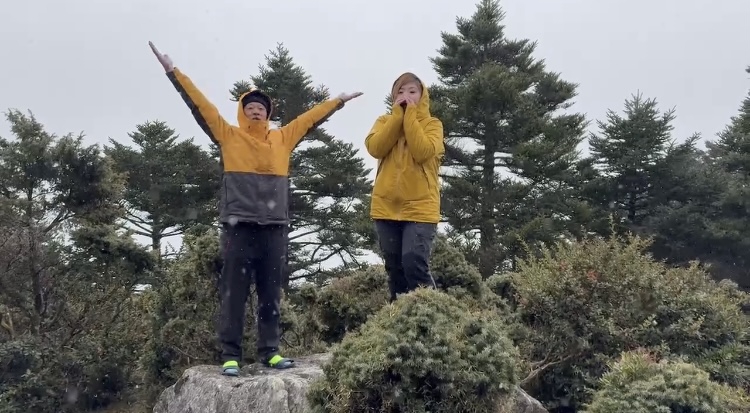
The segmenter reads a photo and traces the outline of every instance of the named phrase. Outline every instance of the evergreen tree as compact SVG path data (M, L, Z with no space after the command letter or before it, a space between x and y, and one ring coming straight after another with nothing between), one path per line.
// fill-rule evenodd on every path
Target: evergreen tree
M600 133L590 138L592 157L601 174L589 194L593 203L599 204L601 211L615 216L615 230L620 233L631 232L654 238L649 250L655 257L676 265L687 265L695 259L716 265L726 261L721 252L722 237L716 230L719 211L715 202L725 192L726 180L722 173L703 160L704 154L697 146L700 135L694 135L679 144L672 137L674 110L661 112L655 99L645 99L639 94L625 101L624 116L609 110L606 121L599 121Z
M582 231L581 222L586 221L588 209L577 192L586 164L579 164L577 145L581 143L585 120L582 114L565 112L575 94L576 85L560 79L559 75L546 70L543 61L534 59L535 44L529 40L511 40L504 35L504 14L496 0L482 0L471 19L457 19L458 34L442 33L443 45L439 50L440 56L431 59L440 78L440 85L434 88L435 112L443 121L446 135L443 214L454 231L464 237L479 234L473 258L484 277L490 276L507 260L512 266L526 247L542 242L551 242L563 235L576 235Z
M162 239L182 235L186 229L199 224L212 225L217 219L217 195L219 191L220 168L214 157L194 143L192 139L180 141L174 130L161 121L150 121L136 126L136 130L128 134L136 148L129 147L110 138L111 147L106 148L106 152L113 161L115 169L128 178L124 197L127 208L126 221L136 234L150 239L152 249L161 255Z
M370 226L364 224L368 212L363 203L369 195L371 184L367 177L369 171L353 146L330 135L322 127L318 127L307 135L292 155L290 170L290 214L291 218L288 281L308 277L329 275L331 263L337 261L344 267L356 265L372 237ZM315 105L329 98L329 91L323 86L314 86L310 76L294 62L289 51L280 43L266 58L265 64L260 66L258 76L251 76L251 82L243 81L236 82L231 92L235 100L254 85L273 98L274 108L271 120L283 126Z
M730 123L718 136L718 140L714 142L708 142L707 146L711 160L727 172L738 174L745 177L750 176L750 92L742 103L738 114L732 117ZM745 70L750 74L750 66Z
M658 168L662 168L672 145L671 133L673 129L674 109L661 113L655 99L645 99L639 94L625 101L624 117L609 109L606 121L598 121L600 134L592 134L589 140L592 156L602 175L602 189L599 201L600 205L607 206L632 229L642 226L644 221L653 211L656 206L654 200L658 193L656 176ZM687 144L692 145L697 138L693 136Z
M750 92L741 104L738 114L732 117L728 126L718 134L718 140L706 143L709 163L726 174L726 188L719 198L720 215L713 230L712 238L715 243L711 246L725 258L713 265L721 267L720 275L732 278L746 288L750 288L750 233L750 222L748 215L750 207L750 160ZM745 70L750 74L750 66Z
M152 268L152 259L145 249L135 244L128 233L119 233L117 223L123 212L119 205L123 184L97 146L84 146L81 136L68 135L61 137L48 133L32 114L26 115L12 109L5 115L11 126L12 139L0 139L0 288L0 365L4 366L0 375L0 395L4 411L40 412L69 410L84 411L104 407L115 401L126 388L142 341L130 333L137 330L138 320L125 318L133 296L133 289ZM80 391L80 397L66 403L65 396L76 390Z
M96 146L83 146L83 135L75 136L70 134L60 138L45 131L43 126L30 112L28 116L16 110L11 110L5 113L15 139L11 140L0 138L0 191L7 206L6 210L19 219L22 225L39 228L43 233L53 233L58 230L70 219L97 215L102 217L119 212L120 181L113 173Z
M51 242L63 235L62 230L85 218L114 216L117 212L120 186L95 146L85 147L82 142L83 136L67 135L61 138L46 132L43 127L30 112L28 116L16 110L11 110L5 114L15 139L11 140L0 138L0 192L2 199L4 241L17 243L19 249L17 258L25 263L22 273L7 274L11 279L0 279L0 290L17 297L15 304L22 309L27 318L31 331L39 332L50 307L47 299L54 276L49 270Z

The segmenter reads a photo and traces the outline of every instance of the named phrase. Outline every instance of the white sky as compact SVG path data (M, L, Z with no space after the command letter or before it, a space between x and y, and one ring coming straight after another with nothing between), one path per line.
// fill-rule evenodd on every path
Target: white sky
M347 0L206 1L4 0L0 17L0 109L32 110L49 131L59 134L84 131L90 143L105 143L109 137L124 141L137 124L149 120L164 120L181 134L208 145L208 140L197 125L146 45L152 39L203 91L229 120L235 121L236 108L227 93L234 81L254 75L268 51L282 41L294 58L312 76L316 84L326 84L334 94L361 90L365 95L351 102L324 125L336 137L356 143L371 168L375 165L363 149L363 140L373 121L384 109L382 101L396 75L413 70L429 84L437 80L428 58L435 55L441 44L440 31L455 32L455 16L469 17L476 9L472 1L421 0L368 2ZM574 109L587 114L589 120L601 119L608 108L621 110L625 98L640 90L646 97L656 97L663 109L676 107L675 137L683 139L696 131L711 139L734 115L750 87L745 69L750 62L750 0L663 0L657 1L635 0L506 0L501 3L506 13L507 34L512 38L529 38L539 41L536 57L545 59L550 70L561 72L564 79L581 84ZM8 124L0 121L0 136L9 137Z

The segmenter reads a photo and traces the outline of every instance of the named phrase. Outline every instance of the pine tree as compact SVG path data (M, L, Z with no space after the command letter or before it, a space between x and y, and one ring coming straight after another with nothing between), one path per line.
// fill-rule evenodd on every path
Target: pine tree
M723 131L719 133L717 141L706 143L711 159L724 170L731 173L737 173L744 176L750 176L750 92L742 103L738 114L732 117L730 123ZM750 74L750 66L745 70Z
M315 276L327 276L333 261L344 267L357 265L371 237L369 226L363 225L367 218L367 211L363 204L370 191L371 183L367 177L369 172L353 145L337 139L326 132L321 126L308 134L292 155L290 170L290 215L291 219L288 281ZM329 98L329 91L323 86L314 86L310 76L294 62L289 51L280 43L266 58L265 64L260 66L258 75L251 77L251 81L237 81L230 92L236 99L253 85L270 95L275 105L271 120L283 126L314 105Z
M722 243L715 230L718 211L716 201L725 192L726 180L722 174L704 160L704 153L696 146L700 136L696 134L679 143L672 137L674 110L660 111L656 99L645 99L638 93L626 101L623 116L609 110L606 121L598 122L601 133L592 135L590 139L592 158L601 173L588 193L593 203L599 205L600 211L615 216L615 232L632 232L654 239L649 251L657 258L675 265L687 265L694 260L710 263L720 263L725 260L720 252Z
M111 224L120 214L119 202L123 184L113 172L97 147L83 145L83 135L68 135L61 137L48 133L32 114L26 115L16 110L11 110L5 114L15 139L0 138L0 186L2 218L0 225L0 237L4 248L16 247L15 254L3 257L5 270L0 273L0 298L4 304L23 315L25 328L34 333L39 333L44 327L44 321L58 316L55 309L66 304L66 298L60 296L60 289L70 283L56 271L62 260L60 242L64 237L97 225Z
M443 199L443 213L454 232L464 237L479 234L473 258L484 277L490 276L507 260L512 266L527 246L552 241L563 235L579 234L588 209L576 192L582 178L579 170L587 167L578 158L577 145L581 143L585 120L582 114L565 112L576 93L576 85L560 79L559 75L547 70L543 62L532 57L536 46L531 40L511 40L505 36L503 23L504 13L496 0L482 0L471 19L457 18L457 34L443 33L439 56L431 59L440 79L440 85L433 88L434 112L443 121L446 134L446 151Z
M179 137L164 121L150 121L136 126L136 130L128 135L136 147L129 147L110 138L111 147L106 147L106 152L113 161L115 169L127 177L125 197L127 208L126 221L136 234L146 237L151 241L152 250L161 255L162 239L182 235L186 229L196 225L212 225L218 217L216 196L219 192L220 169L215 159L190 139L178 141Z
M644 99L640 93L625 101L624 117L609 109L606 121L599 121L600 134L592 134L589 140L592 156L602 175L603 185L606 190L600 193L602 198L598 201L602 206L611 205L611 209L618 217L625 220L625 225L632 229L643 225L645 219L653 212L655 207L654 198L658 194L656 173L658 168L662 167L672 144L672 123L675 117L674 109L661 113L655 99ZM693 137L688 144L693 144L697 138Z
M721 254L724 258L714 265L721 275L732 278L746 288L750 288L750 252L750 222L747 211L750 210L750 143L750 92L741 104L738 114L732 117L728 126L718 134L718 140L714 142L707 142L708 160L712 165L725 173L726 187L718 202L720 213L712 230L712 252ZM745 70L750 74L750 66Z
M122 215L120 204L124 183L113 171L98 147L83 145L83 135L57 136L47 132L44 127L33 115L11 110L6 115L13 138L0 139L0 283L0 363L4 366L0 375L0 397L3 411L45 412L66 409L81 411L104 407L116 400L131 380L138 353L144 342L131 333L138 329L139 318L125 319L132 307L133 289L153 268L153 259L145 249L134 242L129 233L121 233L117 224ZM66 397L72 391L81 393L72 400Z

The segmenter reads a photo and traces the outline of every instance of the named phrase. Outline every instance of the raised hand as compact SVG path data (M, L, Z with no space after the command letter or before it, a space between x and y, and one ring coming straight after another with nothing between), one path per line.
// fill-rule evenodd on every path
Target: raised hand
M152 51L166 72L172 72L174 69L174 65L170 57L165 54L161 54L154 44L149 40L149 45Z
M361 92L356 92L350 94L342 93L337 97L343 101L345 103L349 101L364 94Z

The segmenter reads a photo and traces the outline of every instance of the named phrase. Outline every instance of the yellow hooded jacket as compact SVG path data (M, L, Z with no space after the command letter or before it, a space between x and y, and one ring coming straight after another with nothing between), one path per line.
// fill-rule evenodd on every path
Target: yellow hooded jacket
M279 129L270 130L268 119L260 121L248 119L243 110L242 99L247 93L257 94L269 102L270 98L258 90L245 93L238 99L237 126L230 125L185 74L176 69L166 74L184 100L201 128L220 148L224 172L222 178L222 189L220 203L220 218L222 222L250 222L263 225L276 224L285 224L289 223L288 178L290 156L292 151L303 137L326 120L344 105L341 99L331 99L314 107ZM272 105L267 113L269 119L273 109Z
M440 120L431 116L429 92L427 87L422 82L422 95L417 105L408 105L406 110L395 104L391 113L379 117L366 138L365 145L369 154L378 160L378 167L372 194L370 215L374 219L434 223L438 223L440 219L440 192L438 174L444 153L443 126ZM397 93L402 84L411 79L418 79L413 73L405 73L394 82L393 95Z

